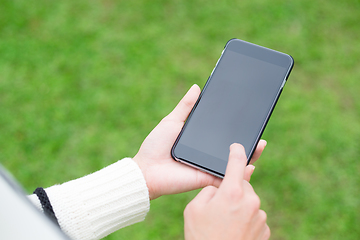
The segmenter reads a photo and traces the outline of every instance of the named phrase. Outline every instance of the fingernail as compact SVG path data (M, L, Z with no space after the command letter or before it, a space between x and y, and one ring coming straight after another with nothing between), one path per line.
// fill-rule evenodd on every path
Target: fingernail
M190 88L189 90L195 87L196 85L197 87L197 84L193 84Z
M255 169L255 166L253 165L248 165L248 166L251 170L251 172L250 177L252 175Z
M190 92L192 88L193 88L198 84L193 84L188 90L186 94L185 95L189 93Z

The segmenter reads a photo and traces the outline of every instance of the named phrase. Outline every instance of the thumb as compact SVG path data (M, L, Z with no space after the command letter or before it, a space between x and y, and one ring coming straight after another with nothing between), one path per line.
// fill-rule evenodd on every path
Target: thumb
M249 182L253 173L255 169L255 166L250 164L251 165L246 166L244 174L244 180L248 181Z
M172 120L176 121L185 122L190 112L197 100L199 96L201 91L198 85L194 84L188 91L171 113L166 117L168 120Z

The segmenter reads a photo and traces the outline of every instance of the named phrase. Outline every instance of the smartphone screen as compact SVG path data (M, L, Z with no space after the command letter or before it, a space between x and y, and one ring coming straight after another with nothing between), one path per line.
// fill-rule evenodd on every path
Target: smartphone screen
M293 64L292 58L288 55L236 39L229 41L224 51L205 86L173 148L172 154L174 158L219 176L224 176L229 154L229 146L233 143L239 143L243 145L249 160L254 151L291 69Z

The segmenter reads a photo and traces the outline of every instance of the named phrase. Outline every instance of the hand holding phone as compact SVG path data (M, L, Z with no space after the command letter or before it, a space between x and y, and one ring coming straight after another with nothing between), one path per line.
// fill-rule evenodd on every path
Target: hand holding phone
M180 132L186 119L199 96L200 92L200 88L194 84L169 115L162 119L158 125L153 129L143 142L137 154L133 159L139 166L143 174L149 190L150 199L154 199L162 195L173 194L189 191L204 187L210 185L218 187L221 183L221 179L193 168L184 165L173 160L170 153L172 146ZM261 141L256 149L253 160L256 161L260 156L266 144L266 141ZM248 181L253 170L251 166L246 166L245 177Z

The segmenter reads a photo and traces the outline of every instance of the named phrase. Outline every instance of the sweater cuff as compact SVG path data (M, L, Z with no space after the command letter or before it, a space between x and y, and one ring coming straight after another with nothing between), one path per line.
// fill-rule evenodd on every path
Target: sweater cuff
M60 185L56 185L46 189L46 192L49 198L60 226L65 233L74 239L100 239L117 230L124 227L144 220L145 217L150 208L149 195L146 183L142 173L137 164L130 158L126 158L94 173L72 181Z

